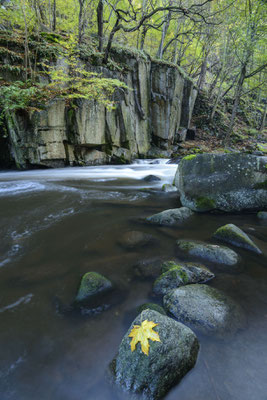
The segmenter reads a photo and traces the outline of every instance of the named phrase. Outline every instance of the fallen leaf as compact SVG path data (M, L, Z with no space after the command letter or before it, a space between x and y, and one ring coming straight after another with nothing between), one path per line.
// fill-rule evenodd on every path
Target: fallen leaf
M149 350L149 344L148 339L160 342L160 338L157 332L154 331L153 328L158 325L153 322L154 321L148 321L146 320L141 323L141 327L140 325L136 325L135 324L128 337L132 337L132 339L130 344L132 353L136 348L137 343L140 342L141 344L141 348L142 352L148 356Z

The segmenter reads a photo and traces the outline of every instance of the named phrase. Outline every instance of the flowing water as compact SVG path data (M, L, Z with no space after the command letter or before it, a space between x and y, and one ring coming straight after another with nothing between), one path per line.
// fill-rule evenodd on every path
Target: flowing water
M237 267L209 266L217 275L209 284L229 294L243 307L247 317L247 326L231 338L217 339L198 334L201 347L196 367L165 397L169 400L267 400L267 245L266 241L267 225L257 219L256 214L238 215L195 215L181 226L173 228L151 226L142 223L142 218L166 209L180 206L176 193L165 194L161 189L162 183L172 183L176 167L163 160L138 162L125 166L109 166L16 172L4 171L0 174L0 223L1 227L0 264L0 400L104 400L129 399L126 394L121 395L109 383L106 373L109 364L116 354L120 342L136 314L136 307L145 302L151 301L160 303L161 299L152 295L152 279L144 280L136 276L134 266L137 262L154 257L175 258L175 239L181 238L198 239L209 241L214 230L226 223L234 223L249 233L255 242L265 253L260 256L241 250L237 250L243 259ZM74 299L81 276L88 271L98 271L113 281L118 289L119 294L113 304L103 312L94 314L62 312L60 305L70 305ZM157 244L138 249L126 250L117 243L126 231L139 230L155 235ZM162 179L157 182L146 182L142 179L151 173Z

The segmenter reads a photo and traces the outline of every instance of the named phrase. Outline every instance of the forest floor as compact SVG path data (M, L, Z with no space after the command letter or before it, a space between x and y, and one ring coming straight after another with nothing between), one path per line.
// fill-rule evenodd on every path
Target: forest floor
M195 127L196 136L194 140L187 140L179 145L178 151L179 155L183 155L210 152L241 152L252 153L260 155L267 155L267 129L260 132L259 130L255 129L248 119L246 115L241 108L237 116L235 124L234 131L230 137L230 141L228 145L224 143L227 130L230 123L231 113L231 108L222 108L220 105L212 123L209 118L211 113L212 105L207 99L206 95L202 93L197 99L191 123L191 127Z

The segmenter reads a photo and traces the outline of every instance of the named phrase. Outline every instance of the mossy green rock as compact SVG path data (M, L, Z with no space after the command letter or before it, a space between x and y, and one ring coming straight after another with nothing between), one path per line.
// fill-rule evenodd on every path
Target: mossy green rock
M87 300L100 293L105 292L111 289L112 287L112 283L106 278L100 274L96 272L88 272L82 277L79 289L75 299L76 302L83 302Z
M172 261L165 261L162 263L162 267L161 270L162 274L175 267L184 267L188 268L195 267L200 268L204 270L210 271L206 266L200 263L194 262L175 261L171 260Z
M199 347L197 338L191 329L176 321L153 310L145 310L134 320L124 337L120 345L118 355L113 365L115 378L115 382L122 387L125 391L142 395L142 399L156 400L162 398L175 384L179 382L182 378L195 364L197 358ZM136 349L132 352L130 346L131 339L129 335L134 325L140 325L144 320L152 321L158 325L153 329L159 334L160 342L153 341L149 340L150 347L148 356L141 351L140 343L137 344Z
M184 240L178 240L176 243L179 250L184 252L192 256L205 260L216 263L230 265L236 265L239 259L237 253L227 247L209 244L203 242Z
M200 268L192 266L191 267L181 266L175 266L162 274L154 283L153 288L154 292L159 295L164 295L173 289L182 286L195 283L203 283L215 277L213 273L207 269Z
M218 154L207 153L197 155L193 158L187 157L183 158L177 167L177 171L175 177L175 184L180 194L180 200L183 206L188 207L194 211L201 212L205 212L213 210L219 210L227 212L233 212L245 210L261 210L267 207L267 190L266 192L267 172L266 165L267 161L267 157L261 157L254 155L238 153Z
M155 303L145 303L138 307L138 313L140 313L145 310L147 310L147 309L156 311L163 315L166 315L164 308L159 305Z
M162 186L162 190L167 193L173 192L177 192L179 190L176 188L177 187L171 184L165 184Z
M193 285L189 285L175 289L167 293L163 300L165 309L173 315L180 321L187 324L191 327L196 329L205 334L223 337L228 334L232 334L245 325L245 319L244 314L240 306L229 297L222 292L206 285L198 284Z
M146 218L146 221L150 223L155 224L167 226L172 226L184 221L194 214L193 213L189 208L185 207L181 207L181 208L170 209L151 216Z
M227 224L217 229L213 236L215 238L219 240L233 245L239 247L244 248L253 252L260 254L262 253L260 249L255 245L248 235L235 225L233 224Z

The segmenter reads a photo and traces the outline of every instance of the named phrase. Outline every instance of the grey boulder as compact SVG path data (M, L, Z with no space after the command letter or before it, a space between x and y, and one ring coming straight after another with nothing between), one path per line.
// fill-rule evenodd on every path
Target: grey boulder
M237 254L232 250L227 247L209 244L202 242L196 241L182 240L178 240L176 243L179 250L185 252L191 256L196 257L212 262L216 263L229 265L231 266L237 264L239 258Z
M135 319L120 344L119 351L113 366L115 378L115 382L119 385L126 391L142 395L142 398L154 400L159 399L166 395L170 388L180 381L185 374L194 366L197 358L199 347L198 341L194 333L186 326L170 318L152 310L145 310ZM148 340L150 346L148 355L144 354L141 349L140 343L137 344L136 348L132 353L130 345L131 339L129 335L135 325L140 325L145 320L152 321L158 324L154 329L158 334L161 342Z
M169 209L146 218L146 221L153 224L163 225L167 226L171 226L183 221L187 219L191 216L193 215L193 213L189 208L185 207L180 207L182 208Z
M245 319L243 312L240 306L229 297L222 292L206 285L198 284L181 287L173 290L165 295L163 300L165 309L173 315L180 321L187 324L205 334L210 335L214 335L220 337L230 334L234 334L238 330L244 327Z
M177 265L165 272L154 282L153 289L154 292L159 295L163 295L167 293L172 289L182 286L190 284L207 282L215 276L212 272L207 269L200 268L196 266L189 266Z
M253 252L259 254L263 253L261 251L249 237L248 235L235 225L233 224L227 224L217 229L213 236L215 238L219 240L230 244L239 247L244 248Z
M220 210L228 212L247 210L261 210L267 207L267 157L260 157L241 153L235 154L210 154L204 154L187 156L182 159L177 168L175 179L175 183L181 195L180 199L183 206L188 207L195 211L202 212L213 210Z

